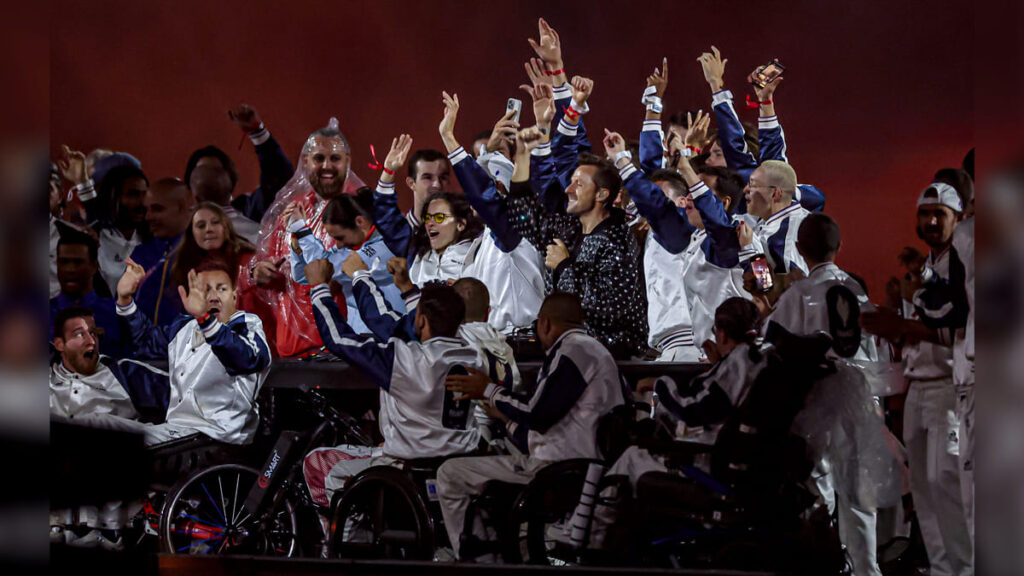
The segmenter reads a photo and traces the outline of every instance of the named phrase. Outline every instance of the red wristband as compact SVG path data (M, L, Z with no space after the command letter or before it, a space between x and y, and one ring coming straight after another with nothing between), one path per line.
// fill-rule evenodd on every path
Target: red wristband
M699 155L701 152L700 148L694 146L688 145L684 147L688 150L690 150L696 154Z
M581 115L579 111L574 110L570 105L569 107L563 106L564 115L570 119L574 121L578 119Z
M545 74L549 76L556 76L560 74L564 74L564 68L561 68L557 70L545 70Z
M757 109L760 105L764 105L773 104L773 98L766 101L761 101L751 100L749 93L746 96L746 105L748 109Z
M386 173L393 176L395 175L395 171L389 169L385 167L383 163L378 160L375 153L375 147L372 145L370 145L371 156L374 161L367 164L370 169L375 170L382 170Z
M212 315L208 312L206 312L202 317L198 318L197 317L197 322L201 325L208 321Z

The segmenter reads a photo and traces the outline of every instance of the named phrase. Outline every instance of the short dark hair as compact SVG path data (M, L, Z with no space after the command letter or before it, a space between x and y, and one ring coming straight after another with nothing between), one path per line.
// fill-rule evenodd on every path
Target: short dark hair
M190 187L190 177L195 168L200 160L207 157L216 157L223 167L227 172L231 181L232 189L237 185L238 177L238 172L232 159L221 149L212 145L195 150L190 156L186 165L184 181L186 185Z
M98 245L97 241L87 234L69 227L61 230L57 246L57 251L59 255L60 246L83 245L87 246L90 261L94 262L98 262Z
M714 320L715 327L723 331L726 336L735 341L753 344L758 336L761 320L761 316L757 307L753 302L742 297L731 297L723 302L715 311Z
M800 249L805 256L817 262L826 262L834 258L839 249L841 242L839 226L831 217L823 213L812 213L804 219L799 228L797 242Z
M58 312L54 320L53 329L53 334L54 338L64 338L64 328L67 322L75 318L86 317L94 317L94 311L88 308L80 306L71 306Z
M419 161L430 162L441 160L447 161L447 155L440 151L435 149L421 149L413 152L409 158L407 164L409 177L416 181L418 174L418 169L417 164Z
M717 180L714 192L720 198L729 198L731 201L728 213L733 214L740 204L746 184L741 176L736 170L726 167L709 166L705 164L698 171L699 174L715 176Z
M420 297L416 312L425 316L429 324L433 336L455 337L459 327L465 319L465 304L462 298L455 289L440 281L427 282L420 290Z
M661 187L668 190L673 201L688 194L688 187L682 176L677 172L673 170L663 169L659 169L652 173L649 179L652 182L664 182L670 185Z
M465 318L470 321L486 321L488 317L489 300L490 296L486 285L481 281L475 278L469 277L464 277L455 281L452 286L463 299L466 305Z
M594 166L596 170L592 178L598 190L603 188L609 190L609 195L604 203L606 207L611 207L622 187L622 180L618 171L612 163L608 160L591 153L584 153L579 155L577 163L578 166Z
M544 317L553 323L565 326L580 326L584 324L584 313L581 300L577 295L565 292L554 291L545 298L538 313L538 317Z
M355 194L341 194L331 199L323 211L322 219L325 224L333 224L348 228L356 228L356 217L361 216L373 224L373 191L365 186L357 190Z

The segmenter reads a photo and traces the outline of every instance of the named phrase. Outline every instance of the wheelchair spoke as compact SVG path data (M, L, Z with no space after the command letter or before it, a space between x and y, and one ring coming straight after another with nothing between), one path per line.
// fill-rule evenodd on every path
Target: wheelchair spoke
M226 513L224 514L225 524L229 524L226 518L227 507L224 498L224 492L222 482L222 475L217 476L219 491L220 499L222 507L221 509Z
M201 482L200 484L204 492L207 496L210 502L214 507L217 511L223 520L224 524L228 524L226 518L224 514L218 506L216 502L210 494L204 482Z
M240 474L236 474L236 480L234 492L234 498L232 501L232 523L236 523L238 514L236 511L236 506L238 498L238 492L240 480Z
M186 513L182 511L178 514L200 523L206 525L212 526L223 531L226 527L215 522L211 522Z

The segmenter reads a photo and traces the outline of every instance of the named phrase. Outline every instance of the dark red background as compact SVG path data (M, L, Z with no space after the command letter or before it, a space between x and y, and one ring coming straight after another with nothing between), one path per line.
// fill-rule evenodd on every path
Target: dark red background
M802 182L817 184L828 196L827 211L840 222L845 240L839 264L866 277L877 302L901 246L915 242L913 214L916 196L939 166L957 166L973 142L973 12L968 3L818 2L453 2L293 2L262 5L251 2L114 2L74 3L64 0L56 6L51 45L51 140L54 153L64 143L83 150L104 147L135 153L151 177L182 176L187 155L196 148L213 142L233 155L241 173L240 190L255 188L259 172L249 143L238 151L239 131L227 120L226 108L243 101L255 106L293 160L305 136L335 115L353 146L355 171L368 183L376 177L366 167L369 143L385 154L392 137L404 131L414 135L414 147L442 147L436 129L441 114L440 91L456 91L463 103L456 134L465 143L496 120L509 96L519 94L517 86L526 80L521 64L532 54L525 38L537 36L536 18L543 15L561 33L567 70L596 80L587 125L594 134L607 127L636 136L644 113L639 101L645 78L665 55L671 60L667 108L709 108L710 96L695 58L713 42L728 60L726 83L742 101L745 75L757 65L777 56L789 70L775 100L788 137L790 159ZM756 121L756 112L741 112L745 120Z

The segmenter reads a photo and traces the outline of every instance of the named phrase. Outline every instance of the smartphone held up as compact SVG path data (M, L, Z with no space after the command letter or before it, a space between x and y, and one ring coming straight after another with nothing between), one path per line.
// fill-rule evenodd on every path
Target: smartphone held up
M758 88L765 88L767 84L771 82L776 78L782 75L786 68L776 58L770 62L757 68L751 76L751 83Z

